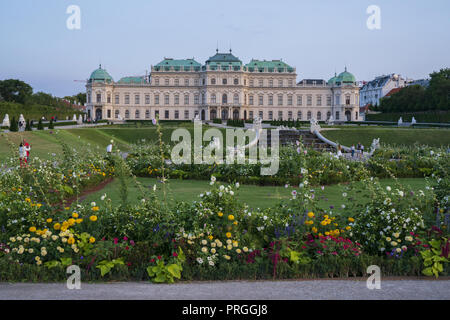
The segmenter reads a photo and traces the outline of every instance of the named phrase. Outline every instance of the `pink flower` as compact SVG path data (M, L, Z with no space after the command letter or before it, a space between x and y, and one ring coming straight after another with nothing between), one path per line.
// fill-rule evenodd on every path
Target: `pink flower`
M175 252L173 252L173 256L176 257L179 255Z
M124 241L128 241L128 239L125 235L123 238Z
M338 252L334 251L332 252L331 253L331 254L336 255L338 254L336 253Z
M118 238L114 238L114 244L117 244L118 242Z

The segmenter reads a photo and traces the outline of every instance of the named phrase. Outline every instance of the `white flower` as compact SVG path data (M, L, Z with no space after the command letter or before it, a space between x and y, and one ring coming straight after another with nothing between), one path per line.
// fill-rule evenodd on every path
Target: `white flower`
M215 176L211 176L211 181L212 183L216 182L216 177Z
M294 190L291 192L292 196L296 196L297 195L297 191L295 190Z
M202 263L204 262L202 258L197 258L197 262L200 264L204 264Z
M96 203L95 202L91 202L91 206L94 207L96 206Z
M303 182L302 184L301 182L299 185L299 188L303 188L304 186Z
M347 193L343 192L345 193L342 193L342 196L345 197L347 196Z
M223 191L225 187L222 185L219 187L219 190Z
M211 260L210 259L209 264L210 266L214 266L214 262Z
M289 184L285 184L285 188L288 188L289 186Z
M106 192L105 194L101 196L101 200L104 201L106 197Z
M342 204L341 208L342 206L342 209L345 209L346 206L344 205L346 204Z
M234 192L232 190L228 193L230 193L230 195L234 195Z
M156 183L153 187L153 191L156 191L157 188Z
M238 181L235 185L237 189L238 188L239 188L240 185Z
M391 187L389 186L387 186L386 189L389 193L391 191Z

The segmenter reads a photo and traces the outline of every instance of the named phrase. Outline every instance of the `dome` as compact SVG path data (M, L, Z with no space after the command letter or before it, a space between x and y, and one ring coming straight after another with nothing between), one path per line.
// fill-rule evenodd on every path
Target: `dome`
M89 79L91 83L92 82L113 82L113 79L105 69L102 69L101 65L100 64L99 68L92 72Z
M337 76L336 72L334 76L335 77L330 78L327 83L329 84L327 85L334 85L336 82Z
M345 71L339 74L339 75L336 80L336 82L347 83L352 83L356 82L355 76L352 74L348 72L347 73L347 68L345 68Z

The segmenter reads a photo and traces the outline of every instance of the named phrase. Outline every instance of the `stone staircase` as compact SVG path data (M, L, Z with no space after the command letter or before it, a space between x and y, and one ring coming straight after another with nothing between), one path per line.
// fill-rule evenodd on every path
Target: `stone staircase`
M286 146L291 145L296 146L296 141L302 141L305 146L312 148L317 151L328 152L335 152L334 147L333 147L322 141L313 134L308 130L280 130L279 132L280 146ZM267 142L270 147L271 141L270 130L267 138L268 140Z

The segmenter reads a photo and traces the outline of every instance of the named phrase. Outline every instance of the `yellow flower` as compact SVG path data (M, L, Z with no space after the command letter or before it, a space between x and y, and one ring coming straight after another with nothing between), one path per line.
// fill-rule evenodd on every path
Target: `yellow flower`
M48 218L46 221L47 223L51 223L53 221L52 218Z
M226 235L227 238L231 238L231 233L229 232L227 232Z
M68 244L74 244L75 240L73 237L70 237L67 241Z
M90 243L94 243L96 239L94 237L90 237L89 241Z
M97 206L93 207L92 208L93 211L98 211L99 209L99 207Z
M97 221L97 216L93 215L91 217L90 215L90 220L93 222Z
M218 216L221 217L223 216L223 213L222 212L218 212Z
M76 219L77 218L79 217L78 213L74 212L72 213L72 217Z
M234 221L234 216L233 215L229 215L228 218L228 220L232 221L233 219Z
M348 226L344 229L349 230L352 228L349 226Z
M75 224L75 219L71 218L68 220L69 225L71 226Z
M39 203L38 203L35 205L39 208L43 205Z
M76 223L80 224L81 222L82 224L83 219L79 218L80 219L76 219Z
M32 232L36 232L36 227L33 226L29 228L29 231Z
M237 248L239 249L236 249L236 253L240 254L241 253L241 249Z
M312 212L308 212L308 214L307 214L309 218L313 218L314 217L314 213Z
M312 230L313 233L317 233L318 229L315 227L313 227Z
M326 231L328 232L325 232L325 235L328 235L326 236L330 235L330 232Z
M65 210L69 210L71 208L69 207L65 207Z
M232 258L230 256L226 255L224 255L224 257L226 260L230 260Z
M213 236L211 235L208 236L209 240L213 240Z
M54 229L56 230L60 230L61 226L60 223L56 223L55 225L54 223Z
M26 198L25 201L27 202L31 202L31 199L30 198Z
M350 217L348 219L349 222L353 222L356 220L354 218Z
M321 225L325 226L327 223L325 220L323 221L321 221Z
M236 225L239 223L236 221L234 221L233 224Z
M244 252L248 252L248 248L246 247L244 247L243 250Z

